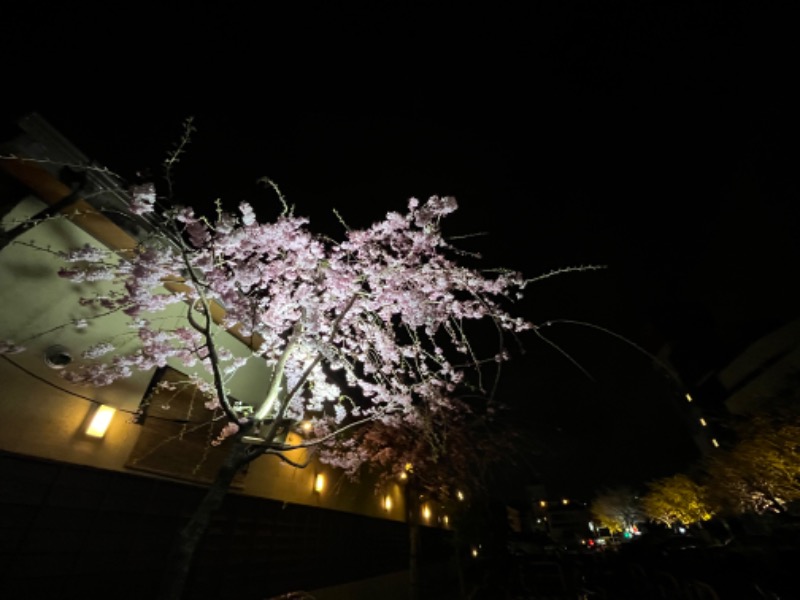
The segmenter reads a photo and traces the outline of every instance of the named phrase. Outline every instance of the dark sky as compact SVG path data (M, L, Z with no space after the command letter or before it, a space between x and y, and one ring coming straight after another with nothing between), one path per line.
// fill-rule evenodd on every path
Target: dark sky
M254 184L258 177L269 175L321 232L339 231L330 209L338 209L351 226L366 225L415 196L455 195L462 206L446 230L452 234L487 232L469 245L484 252L486 265L519 269L531 276L574 264L608 265L605 271L560 276L533 286L519 309L536 323L564 318L610 329L655 354L669 341L684 363L687 385L734 353L751 334L797 315L797 298L786 281L797 258L797 186L787 148L793 145L781 15L741 2L533 2L513 12L402 6L364 13L308 10L303 15L245 14L231 10L119 14L105 23L70 11L20 18L11 38L16 51L6 70L16 89L8 115L36 109L90 157L131 179L137 170L156 169L189 114L199 130L177 172L177 194L190 204L206 204L218 196L233 205L246 196L267 212L275 203ZM591 327L564 324L547 328L548 337L576 359L595 379L590 380L550 346L532 336L524 341L527 352L510 366L503 388L533 433L531 440L544 455L537 465L558 492L585 493L603 484L668 474L691 459L694 451L664 391L673 385L633 346Z

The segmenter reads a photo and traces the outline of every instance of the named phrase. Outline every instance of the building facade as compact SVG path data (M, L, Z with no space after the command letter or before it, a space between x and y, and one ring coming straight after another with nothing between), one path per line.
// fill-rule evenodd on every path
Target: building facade
M183 524L224 457L226 448L210 444L220 431L201 417L203 397L190 388L168 393L156 384L187 375L172 364L97 388L72 384L61 375L82 361L81 350L110 338L131 335L124 317L113 312L85 323L79 297L107 292L102 281L75 285L55 275L62 263L59 253L75 248L98 246L123 251L134 247L147 226L122 219L125 197L112 173L90 161L37 114L21 118L14 134L2 142L0 166L0 213L3 225L0 240L0 296L5 307L0 322L0 340L7 345L0 357L0 457L2 537L0 590L27 590L30 598L61 591L53 597L148 597L176 530ZM418 518L431 549L447 537L450 520L443 505L423 502L424 515L408 515L405 485L401 480L377 490L369 477L357 484L314 459L303 469L264 455L237 476L231 493L204 540L191 583L192 598L223 597L237 589L240 598L260 598L301 586L307 589L404 569L408 561L408 518ZM231 385L231 395L244 404L257 405L264 398L269 373L264 362L254 357L240 335L221 333L221 344L248 361ZM299 428L287 432L289 442L300 440L304 432ZM181 319L181 308L167 318Z

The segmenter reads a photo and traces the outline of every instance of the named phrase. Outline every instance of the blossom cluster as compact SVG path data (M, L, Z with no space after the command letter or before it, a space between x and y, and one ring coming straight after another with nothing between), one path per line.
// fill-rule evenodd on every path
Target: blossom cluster
M506 311L503 303L525 285L519 273L487 274L456 263L457 255L441 234L441 221L458 208L454 198L434 196L424 203L412 198L405 213L393 212L367 229L348 231L344 240L338 243L311 233L308 220L286 213L269 222L260 222L250 204L241 203L237 214L220 211L214 221L197 216L191 208L180 207L162 215L168 224L158 243L143 244L126 260L110 261L107 253L87 247L63 255L68 265L59 274L77 282L109 278L117 284L116 292L103 297L103 307L120 309L130 316L140 343L128 352L100 343L84 353L85 364L66 373L72 381L101 386L176 359L189 366L199 363L213 373L212 360L225 364L215 376L235 377L244 362L218 349L212 354L207 319L209 302L224 308L223 327L237 327L238 334L261 341L254 351L272 367L272 377L284 378L284 391L297 390L283 410L286 417L312 419L318 435L327 435L353 419L372 419L388 427L419 422L421 406L429 414L452 409L451 398L468 374L482 363L467 338L468 321L492 320L500 331L520 332L531 325ZM154 316L177 302L186 304L187 325L179 328L162 328ZM131 212L139 214L155 211L155 189L147 186L133 189ZM508 353L502 348L489 354L489 362L507 360ZM166 280L182 284L179 294L164 289ZM222 437L234 434L239 428L232 418ZM362 454L349 451L347 461L367 460ZM15 346L6 344L0 350L11 351Z

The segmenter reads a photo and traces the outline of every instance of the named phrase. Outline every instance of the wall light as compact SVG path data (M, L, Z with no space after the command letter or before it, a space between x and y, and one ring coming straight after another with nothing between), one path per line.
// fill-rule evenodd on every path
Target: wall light
M325 479L324 474L320 473L316 475L314 482L314 492L320 493L324 490L325 486Z
M107 405L99 405L95 410L94 414L85 432L87 436L98 438L103 438L117 409Z
M430 508L427 504L423 506L422 511L422 515L425 520L425 521L429 521L431 517L431 510Z
M386 495L383 500L383 506L384 510L388 512L389 511L391 510L393 505L391 496L390 495Z
M44 360L48 367L58 370L63 369L72 362L72 356L69 350L65 347L61 345L54 345L47 348L44 353Z

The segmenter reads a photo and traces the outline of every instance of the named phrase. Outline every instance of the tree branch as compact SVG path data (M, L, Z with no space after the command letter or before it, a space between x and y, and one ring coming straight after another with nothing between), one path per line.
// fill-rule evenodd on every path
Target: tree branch
M310 374L322 358L322 353L318 350L317 355L308 367L304 371L296 384L287 394L284 400L282 401L274 421L265 437L267 439L271 439L277 429L278 424L283 418L286 409L296 393L300 390L307 380ZM356 301L358 294L354 293L343 310L334 321L329 339L333 340L339 328L344 317L350 310Z

